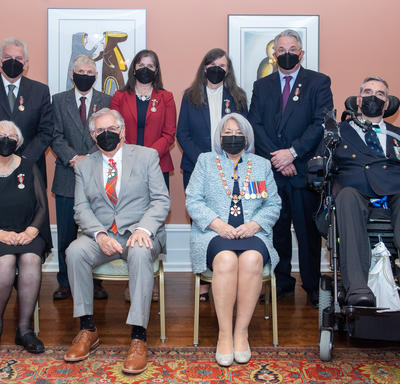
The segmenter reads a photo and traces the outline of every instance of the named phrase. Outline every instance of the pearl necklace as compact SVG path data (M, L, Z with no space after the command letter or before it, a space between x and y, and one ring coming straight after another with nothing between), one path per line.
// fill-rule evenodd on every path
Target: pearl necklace
M144 102L145 101L149 101L151 97L152 93L152 89L149 94L145 95L140 95L135 87L135 91L136 95L139 99L140 100Z

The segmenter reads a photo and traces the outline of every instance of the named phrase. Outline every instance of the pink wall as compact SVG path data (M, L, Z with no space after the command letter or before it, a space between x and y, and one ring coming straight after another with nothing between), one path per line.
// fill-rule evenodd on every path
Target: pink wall
M400 58L398 38L398 16L400 12L400 4L398 0L375 1L367 0L338 0L329 2L318 0L288 0L281 2L232 0L228 1L205 0L199 1L167 0L143 1L119 0L114 8L128 8L147 9L147 47L156 51L160 57L165 87L174 93L178 108L179 108L183 90L191 83L200 61L207 50L216 47L227 49L227 14L320 14L320 70L331 77L335 104L340 116L344 100L348 95L356 93L363 78L371 74L378 74L387 80L391 88L391 94L400 96L399 66ZM82 2L77 0L22 0L18 3L4 2L1 7L3 16L0 25L0 38L11 36L19 37L27 42L30 50L30 64L29 77L47 83L47 8L82 8ZM184 195L179 167L181 152L175 144L172 151L175 168L171 183L172 209L168 223L187 223L187 218L184 207ZM104 0L87 0L84 7L109 8L111 2ZM47 158L50 184L54 168L54 156L50 152ZM55 224L54 200L51 195L50 200L52 217L51 221ZM389 121L400 126L399 113Z

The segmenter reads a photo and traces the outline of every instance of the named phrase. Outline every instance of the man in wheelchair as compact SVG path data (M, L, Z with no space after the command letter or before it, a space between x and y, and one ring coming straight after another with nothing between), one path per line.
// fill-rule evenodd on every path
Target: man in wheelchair
M359 119L346 120L338 125L339 140L333 156L334 170L332 194L335 198L338 231L340 240L340 267L342 280L346 293L347 305L375 307L376 303L376 298L368 286L368 279L371 257L371 253L367 231L367 222L371 206L370 199L380 199L387 195L387 203L391 211L391 220L394 231L394 243L398 248L400 244L400 138L400 129L384 121L383 118L391 103L396 104L394 112L398 109L398 99L389 95L388 83L379 77L367 77L362 84L354 108L358 112ZM326 148L318 154L326 156L329 150Z

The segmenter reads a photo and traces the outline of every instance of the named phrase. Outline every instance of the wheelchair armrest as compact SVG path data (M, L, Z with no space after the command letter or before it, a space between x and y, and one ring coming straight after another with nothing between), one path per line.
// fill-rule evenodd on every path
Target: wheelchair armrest
M318 192L322 192L323 186L326 176L326 163L327 159L322 157L318 157L312 159L307 162L307 182L310 186L312 188Z

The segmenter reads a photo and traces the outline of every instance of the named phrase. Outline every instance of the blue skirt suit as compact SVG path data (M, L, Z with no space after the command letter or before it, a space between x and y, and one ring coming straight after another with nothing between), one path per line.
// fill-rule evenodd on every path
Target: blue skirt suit
M209 267L212 260L211 252L215 256L216 250L209 249L216 245L211 241L219 235L208 227L214 219L218 217L228 224L232 200L225 191L216 162L218 154L214 152L200 154L186 190L186 207L192 219L191 239L190 237L192 267L193 273L201 273L207 269L207 253L209 253ZM238 186L242 191L248 165L248 160L252 161L252 170L249 182L265 181L268 198L242 199L243 222L256 221L262 229L253 236L258 238L249 245L250 249L256 249L263 255L264 263L269 254L272 271L280 260L272 242L272 229L279 216L281 207L281 200L278 194L269 160L250 153L243 153L242 160L238 165L238 173L239 177ZM219 155L220 163L226 178L228 189L233 192L234 186L234 166L232 161L224 155ZM232 246L228 245L228 249L235 250L240 252L245 251L236 245ZM261 240L267 252L263 251L263 247L260 248L257 239ZM238 240L230 240L229 243L234 243Z

